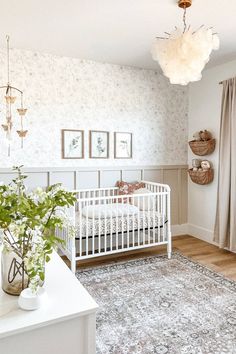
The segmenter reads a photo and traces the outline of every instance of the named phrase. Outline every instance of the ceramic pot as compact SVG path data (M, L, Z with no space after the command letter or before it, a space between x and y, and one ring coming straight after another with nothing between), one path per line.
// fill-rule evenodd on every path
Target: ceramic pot
M41 307L46 300L47 298L47 294L44 288L40 287L36 293L33 293L31 289L29 288L24 289L21 293L18 300L18 304L21 309L29 311L35 310Z

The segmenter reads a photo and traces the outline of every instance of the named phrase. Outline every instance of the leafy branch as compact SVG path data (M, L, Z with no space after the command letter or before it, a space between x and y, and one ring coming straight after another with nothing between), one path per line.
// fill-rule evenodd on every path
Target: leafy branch
M55 228L60 228L67 227L70 221L64 211L67 208L73 206L76 200L74 193L64 190L60 184L56 184L51 186L46 189L38 188L32 192L28 192L24 182L27 176L22 173L22 166L12 168L18 174L9 185L0 184L0 228L4 245L6 250L14 252L21 258L25 265L31 288L36 290L41 280L44 280L44 264L50 260L50 256L53 250L63 241L55 236Z

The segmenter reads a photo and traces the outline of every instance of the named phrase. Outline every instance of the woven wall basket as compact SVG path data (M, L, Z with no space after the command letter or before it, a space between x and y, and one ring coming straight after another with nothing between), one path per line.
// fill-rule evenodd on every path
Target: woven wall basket
M192 151L195 155L202 156L208 155L214 152L216 143L216 140L214 139L210 139L212 140L204 141L191 141L190 140L189 145Z
M210 184L213 180L214 178L214 173L213 169L210 169L206 171L193 171L193 169L189 169L188 171L191 179L194 183L202 185Z

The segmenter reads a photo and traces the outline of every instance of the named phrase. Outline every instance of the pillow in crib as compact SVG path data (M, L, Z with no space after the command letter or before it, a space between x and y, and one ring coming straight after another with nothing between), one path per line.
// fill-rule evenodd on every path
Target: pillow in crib
M102 219L106 218L121 217L125 217L129 216L136 215L139 211L137 207L133 205L120 203L114 203L112 204L90 205L82 209L82 215L87 218Z
M137 190L145 187L145 184L142 182L138 182L130 183L122 181L117 181L116 186L119 189L118 192L119 195L126 195L133 194L135 190ZM128 200L127 200L128 198L124 198L123 200L126 204Z
M136 206L141 210L146 210L144 211L156 209L155 208L156 204L156 200L155 196L140 196L140 198L132 198L133 200L132 204ZM152 193L151 191L146 188L141 188L135 191L132 193L137 195L140 194L147 194Z

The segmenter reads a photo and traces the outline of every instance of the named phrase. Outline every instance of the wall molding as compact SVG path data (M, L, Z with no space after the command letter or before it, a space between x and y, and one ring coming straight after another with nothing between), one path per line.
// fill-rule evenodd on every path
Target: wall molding
M216 246L218 246L218 244L217 243L213 241L214 235L214 231L201 227L197 225L191 224L187 224L187 234L191 236L195 237L199 239L207 242Z
M185 227L180 226L187 223L187 195L188 191L187 184L187 165L179 165L135 166L129 166L89 167L41 167L25 167L21 170L29 177L25 180L28 189L32 189L39 186L44 187L57 183L62 183L64 187L70 190L88 188L113 187L117 181L122 179L129 182L143 180L168 184L171 188L171 223L178 226L173 227L174 235L181 234L185 234ZM0 180L7 184L11 181L15 174L12 169L6 168L0 168Z
M188 233L188 224L186 223L187 224L177 225L172 225L171 229L172 235L173 236L178 236L187 235Z
M100 171L107 170L105 171L122 170L161 170L166 169L164 170L181 169L187 169L188 165L187 164L175 165L171 165L167 164L169 165L145 165L111 166L106 166L78 167L31 167L23 166L22 171L35 173L36 172L45 172L52 171L50 172L71 171ZM10 168L0 168L0 174L5 173L13 173L12 169Z

